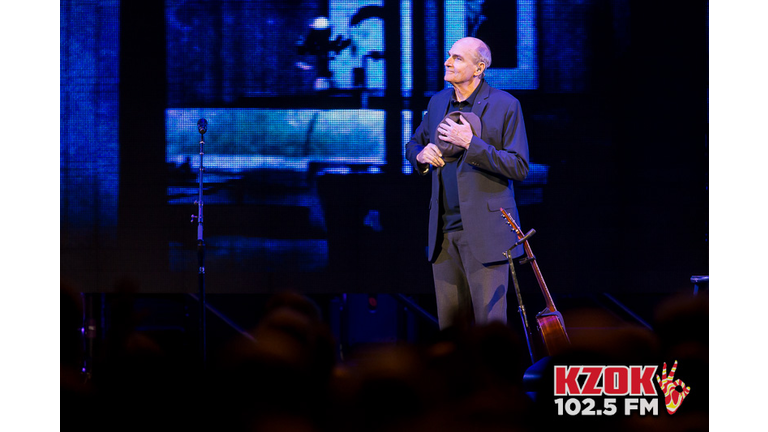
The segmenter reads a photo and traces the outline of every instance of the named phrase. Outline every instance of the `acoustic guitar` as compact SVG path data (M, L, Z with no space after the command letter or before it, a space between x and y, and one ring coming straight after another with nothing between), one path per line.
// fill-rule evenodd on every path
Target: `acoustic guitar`
M530 263L546 303L546 308L536 315L537 324L545 346L547 351L550 356L561 352L570 345L570 341L565 329L564 322L561 314L556 307L544 280L528 240L535 232L532 228L525 236L512 217L501 207L502 215L519 239L513 246L513 248L523 243L526 257L520 260L521 264Z

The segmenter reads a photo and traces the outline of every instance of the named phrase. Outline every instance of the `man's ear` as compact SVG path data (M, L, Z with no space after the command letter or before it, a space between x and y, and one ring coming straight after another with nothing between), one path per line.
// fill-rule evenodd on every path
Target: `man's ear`
M478 75L482 75L482 74L484 71L486 66L483 62L479 63L477 68L476 71L476 76Z

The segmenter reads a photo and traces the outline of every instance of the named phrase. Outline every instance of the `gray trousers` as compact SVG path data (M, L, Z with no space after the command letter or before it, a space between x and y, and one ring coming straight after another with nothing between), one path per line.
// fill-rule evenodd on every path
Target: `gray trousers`
M475 324L481 325L493 321L507 322L507 306L506 295L509 282L509 261L503 261L486 264L479 262L472 253L462 230L443 234L441 249L436 260L432 265L435 288L439 326L444 329L458 323L457 319L471 322L473 318Z

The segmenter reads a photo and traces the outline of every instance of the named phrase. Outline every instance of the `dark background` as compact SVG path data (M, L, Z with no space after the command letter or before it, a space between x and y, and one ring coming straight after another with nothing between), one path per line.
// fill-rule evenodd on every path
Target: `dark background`
M687 2L600 0L573 2L537 1L538 89L507 89L522 102L532 162L550 167L545 184L518 186L543 198L520 207L522 229L538 231L531 242L551 291L557 296L593 293L669 293L690 288L690 275L708 274L708 2ZM61 275L81 292L110 293L125 276L135 280L140 293L193 293L197 290L196 225L188 222L198 207L170 205L167 199L168 175L165 158L165 110L169 107L165 8L161 1L62 3ZM387 162L381 173L325 176L316 183L328 228L315 236L328 240L328 267L321 271L270 271L216 259L216 245L209 245L206 285L210 293L270 293L286 289L309 293L400 293L428 295L432 290L430 267L424 256L429 179L402 173L399 112L407 108L417 120L431 95L442 87L441 55L429 46L442 35L440 2L413 1L413 89L410 95L401 94L397 61L387 61L387 91L370 100L375 107L387 111ZM290 208L263 206L208 206L206 210L206 236L257 228L273 232L304 221ZM210 103L214 107L345 108L356 99L352 97L257 99ZM399 19L388 19L385 25L389 58L399 59ZM189 260L171 264L169 241L180 240ZM380 214L382 231L373 231L361 220L373 208ZM394 17L400 2L385 1L385 16ZM201 53L201 62L216 62L215 50ZM84 133L82 118L90 119L93 127ZM538 290L528 279L525 290ZM87 65L82 53L92 54ZM200 138L193 129L189 140ZM423 34L435 26L437 34Z

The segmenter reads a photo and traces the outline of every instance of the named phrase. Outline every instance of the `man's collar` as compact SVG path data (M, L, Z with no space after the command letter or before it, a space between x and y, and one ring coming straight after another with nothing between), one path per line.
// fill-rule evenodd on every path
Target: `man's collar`
M475 104L473 103L485 82L483 77L480 82L469 97L463 101L459 102L456 96L456 91L455 86L452 93L450 99L451 103L461 103L466 102L470 104Z

